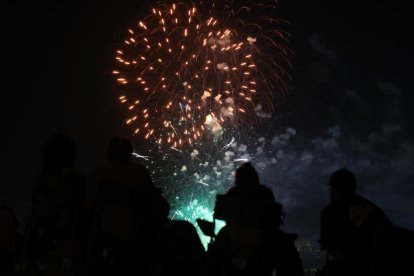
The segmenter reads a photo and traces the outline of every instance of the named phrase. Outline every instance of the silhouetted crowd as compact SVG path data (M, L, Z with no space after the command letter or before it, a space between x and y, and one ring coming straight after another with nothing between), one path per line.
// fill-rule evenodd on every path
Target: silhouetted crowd
M43 167L34 183L31 214L22 235L17 230L20 223L12 209L0 205L0 275L109 275L190 275L217 276L256 275L299 276L304 275L302 260L295 246L298 235L294 233L287 233L281 229L284 217L283 206L275 200L272 190L261 184L257 171L248 161L235 170L235 184L224 195L217 195L213 218L223 220L227 223L216 236L214 229L215 223L199 219L198 224L204 233L212 238L205 251L194 225L184 220L173 220L169 218L170 207L161 190L154 183L149 171L142 165L131 162L133 147L130 140L117 136L110 141L107 151L108 163L86 177L74 169L76 150L75 144L69 136L57 134L51 136L44 149ZM326 263L314 275L414 275L410 266L413 259L414 241L413 231L395 226L380 208L365 198L356 194L357 183L354 174L346 169L338 169L329 178L330 201L320 214L320 249L326 251Z

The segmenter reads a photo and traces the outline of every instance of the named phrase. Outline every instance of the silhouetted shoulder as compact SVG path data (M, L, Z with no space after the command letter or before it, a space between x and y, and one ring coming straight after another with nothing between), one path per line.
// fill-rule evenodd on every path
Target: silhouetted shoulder
M271 189L266 186L262 185L254 185L250 186L235 186L229 189L227 193L227 195L234 196L239 196L248 198L253 200L257 200L274 201L274 197L273 192Z
M201 242L197 232L194 226L194 225L187 221L183 220L172 220L171 223L171 230L174 234L174 236L179 247L180 246L191 246L193 251L194 249L195 251L196 252L204 252L204 248Z
M47 173L43 172L37 175L34 185L33 196L34 204L50 205L52 200L55 204L60 205L65 203L69 200L79 201L83 198L85 183L85 179L84 175L78 172L71 169L62 169L61 171L54 173ZM46 200L48 201L42 202L38 201Z
M321 220L330 220L332 224L335 220L347 219L352 223L356 225L362 225L368 223L379 223L392 225L392 223L385 214L382 209L369 200L360 196L356 195L344 200L335 201L331 203L327 206L321 211Z
M113 162L99 168L93 172L92 177L96 178L110 182L117 183L139 183L140 185L145 184L153 185L153 181L149 171L143 165L132 163L123 163Z

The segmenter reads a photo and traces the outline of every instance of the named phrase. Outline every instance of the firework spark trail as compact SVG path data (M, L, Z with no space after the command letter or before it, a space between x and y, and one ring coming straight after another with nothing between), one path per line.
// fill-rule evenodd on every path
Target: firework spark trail
M220 150L225 150L229 148L234 142L235 141L234 137L231 138L233 139Z
M135 153L132 153L133 156L137 158L141 158L148 161L149 160L149 156L144 156L134 152Z
M137 22L136 26L128 30L128 36L116 54L117 68L113 73L121 87L120 101L127 106L129 114L125 124L131 125L135 134L157 143L176 148L197 143L206 132L221 133L230 125L237 126L254 121L255 108L259 103L271 107L270 99L277 88L284 89L289 76L284 68L289 66L286 33L278 29L280 20L271 16L275 6L275 1L263 1L259 4L254 4L250 1L229 1L179 2L171 4L163 2L156 5L148 16Z

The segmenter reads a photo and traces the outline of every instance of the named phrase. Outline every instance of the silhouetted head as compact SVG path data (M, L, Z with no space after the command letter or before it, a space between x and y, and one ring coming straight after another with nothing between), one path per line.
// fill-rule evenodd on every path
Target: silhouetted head
M334 172L331 176L329 182L328 186L329 184L331 191L331 198L332 200L336 200L346 198L350 196L355 195L356 189L356 179L353 173L350 171L344 168L343 168Z
M128 138L120 137L114 137L110 142L108 147L107 154L109 161L128 162L130 161L133 151L133 146L131 142Z
M74 165L76 153L76 147L74 141L69 137L65 135L61 134L55 134L50 136L45 146L44 151L44 170L57 170L65 168L71 169Z
M259 178L258 174L256 170L250 162L246 162L241 165L236 171L235 176L235 184L236 186L255 185L259 185Z

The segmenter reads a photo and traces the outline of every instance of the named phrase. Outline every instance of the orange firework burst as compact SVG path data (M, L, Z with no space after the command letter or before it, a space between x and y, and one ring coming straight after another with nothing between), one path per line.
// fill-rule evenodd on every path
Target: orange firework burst
M162 144L177 148L183 145L196 143L205 132L221 133L228 124L239 126L253 117L261 104L271 108L272 93L285 90L289 75L284 68L289 67L286 33L277 29L280 20L274 19L275 1L262 1L258 4L251 4L251 1L211 1L200 2L159 3L151 11L150 15L137 22L136 26L128 30L128 37L116 52L117 68L113 72L123 92L118 99L128 107L129 112L126 124L131 125L135 134Z

